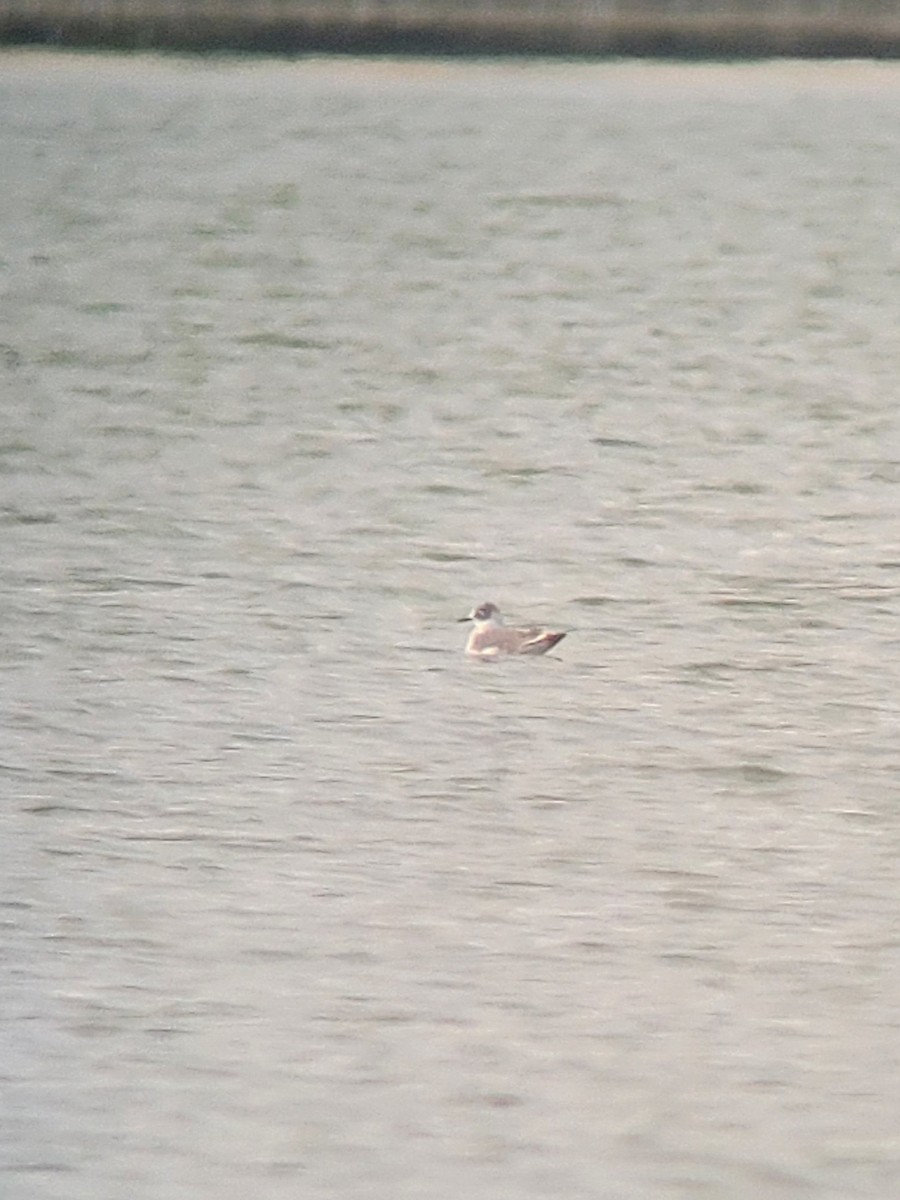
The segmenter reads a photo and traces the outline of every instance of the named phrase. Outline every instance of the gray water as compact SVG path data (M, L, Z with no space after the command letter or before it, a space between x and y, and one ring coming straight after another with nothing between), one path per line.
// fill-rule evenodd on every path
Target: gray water
M11 1200L281 1200L593 1200L888 1199L900 1193L900 338L900 64L713 65L189 60L5 52L2 56L2 414L0 480L2 970L0 974L0 1195ZM467 662L460 616L489 598L515 618L571 630L551 657L489 665Z

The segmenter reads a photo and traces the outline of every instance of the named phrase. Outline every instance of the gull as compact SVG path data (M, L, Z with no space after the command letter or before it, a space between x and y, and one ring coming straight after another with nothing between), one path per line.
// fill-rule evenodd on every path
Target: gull
M566 636L565 632L555 632L536 628L514 628L505 626L498 607L489 601L476 606L466 617L460 618L460 622L474 620L475 626L469 637L466 649L468 655L482 659L487 659L505 655L540 655L546 653Z

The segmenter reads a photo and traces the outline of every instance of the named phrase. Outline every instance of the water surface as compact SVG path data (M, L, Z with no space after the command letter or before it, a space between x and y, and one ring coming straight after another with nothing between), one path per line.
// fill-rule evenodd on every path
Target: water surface
M900 66L860 64L707 65L196 60L4 52L0 88L3 424L0 428L0 655L3 921L1 1191L20 1200L182 1200L186 1197L643 1200L888 1197L900 1186L900 942L897 935L900 675L897 180L900 176ZM487 666L465 662L458 618L480 599L572 631L551 658Z

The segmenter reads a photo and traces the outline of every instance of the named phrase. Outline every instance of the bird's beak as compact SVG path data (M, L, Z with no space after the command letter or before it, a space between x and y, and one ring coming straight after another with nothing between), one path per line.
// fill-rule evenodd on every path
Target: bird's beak
M458 619L456 623L464 623L469 621L473 619L472 614L466 616Z

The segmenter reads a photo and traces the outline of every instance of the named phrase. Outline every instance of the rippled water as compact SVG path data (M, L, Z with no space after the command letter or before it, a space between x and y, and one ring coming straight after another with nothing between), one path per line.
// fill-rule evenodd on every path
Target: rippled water
M459 1200L889 1197L900 1187L900 774L900 440L898 428L900 65L705 65L190 60L8 53L2 55L3 426L0 430L3 970L0 1192L17 1200L289 1197ZM488 597L519 618L572 630L551 658L485 666L466 662L458 617Z

